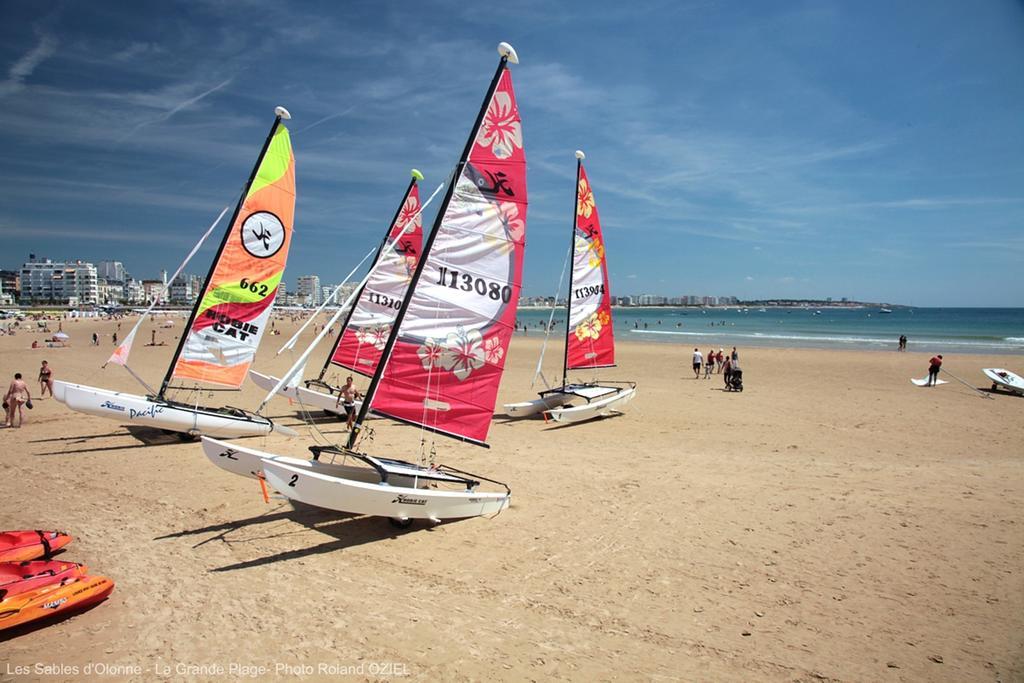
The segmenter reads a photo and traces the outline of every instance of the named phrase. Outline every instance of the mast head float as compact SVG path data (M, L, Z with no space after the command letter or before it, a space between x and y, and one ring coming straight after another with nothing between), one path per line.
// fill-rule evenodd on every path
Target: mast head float
M415 168L411 170L411 176L418 181L424 180L424 176L419 170Z
M277 106L274 111L275 115L283 120L290 120L291 116L290 112L286 108L282 106Z
M582 160L581 161L585 159L585 153L581 150L576 150L575 152L575 156L578 160Z
M498 52L501 56L506 57L508 62L512 64L518 64L519 62L517 54L514 48L508 42L501 42L498 47Z

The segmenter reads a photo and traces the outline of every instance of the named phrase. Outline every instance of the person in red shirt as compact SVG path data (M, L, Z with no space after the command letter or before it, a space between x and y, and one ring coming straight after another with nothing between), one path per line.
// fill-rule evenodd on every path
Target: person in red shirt
M927 386L934 386L936 382L942 363L943 356L940 354L931 358L929 362L930 363L928 371L928 381Z

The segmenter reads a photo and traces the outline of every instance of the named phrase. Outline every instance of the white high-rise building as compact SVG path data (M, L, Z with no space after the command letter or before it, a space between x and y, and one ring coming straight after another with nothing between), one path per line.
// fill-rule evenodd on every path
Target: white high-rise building
M105 279L109 282L124 282L129 278L122 262L118 261L101 261L97 266L97 271L98 277Z
M99 303L99 294L97 269L93 264L81 261L69 262L54 262L49 259L38 259L32 254L29 261L23 264L21 271L21 290L20 301L26 303L61 303L74 305Z
M299 277L297 282L299 299L301 304L314 307L319 306L322 300L321 295L320 278L316 275L309 275Z

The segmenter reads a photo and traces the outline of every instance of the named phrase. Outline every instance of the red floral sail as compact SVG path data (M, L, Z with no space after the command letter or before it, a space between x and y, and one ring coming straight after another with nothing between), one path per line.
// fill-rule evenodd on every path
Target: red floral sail
M372 376L375 372L420 255L423 238L419 188L413 180L378 257L374 270L357 300L331 358L331 363L367 376ZM402 233L394 249L387 248Z
M569 295L570 299L567 362L566 369L581 369L610 367L615 364L611 301L604 242L594 195L583 166L579 162L573 257L573 269Z
M392 350L369 408L375 413L484 446L515 321L520 292L525 239L527 202L526 168L520 119L510 73L503 63L479 126L472 134L469 151L431 241Z

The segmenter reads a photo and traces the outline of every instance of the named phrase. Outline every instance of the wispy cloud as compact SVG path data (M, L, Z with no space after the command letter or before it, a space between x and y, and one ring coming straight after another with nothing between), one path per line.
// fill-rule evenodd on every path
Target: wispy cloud
M178 102L165 112L157 117L139 123L121 138L117 142L122 142L127 139L146 126L157 124L168 120L177 113L185 109L194 105L207 97L229 85L233 79L229 78L222 82L206 90L199 94Z
M56 38L49 34L43 32L39 37L39 42L14 63L8 71L7 78L0 85L0 98L17 92L23 88L25 80L30 76L40 64L55 53L58 45Z
M312 123L304 127L294 131L294 135L298 135L329 121L343 117L357 109L354 104L343 111L339 112L323 117Z

